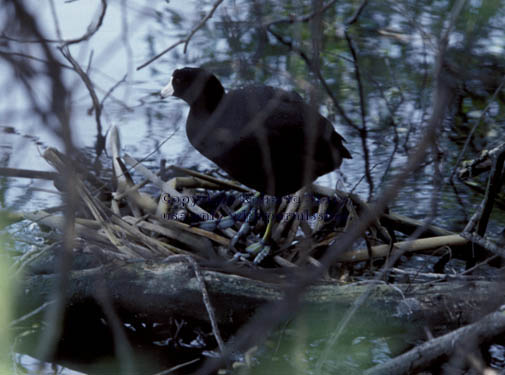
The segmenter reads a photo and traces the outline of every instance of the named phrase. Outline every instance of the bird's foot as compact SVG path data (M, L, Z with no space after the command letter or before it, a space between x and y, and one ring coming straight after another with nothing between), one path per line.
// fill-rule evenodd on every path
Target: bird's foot
M235 219L231 216L227 216L225 217L211 220L201 221L194 224L192 226L200 228L211 232L216 230L217 229L224 229L222 230L229 228L235 223Z
M236 252L233 257L231 261L246 260L250 260L251 257L255 255L253 263L257 265L261 263L270 253L272 247L268 245L263 239L259 241L252 244L247 247L245 252Z
M256 255L253 261L254 264L259 264L270 254L271 248L264 239L263 239L258 242L254 243L250 245L246 248L246 252L251 255Z
M251 254L242 252L236 252L233 257L229 262L244 261L249 260Z
M255 209L251 210L250 204L244 204L238 211L234 212L227 216L216 219L210 220L201 221L192 225L205 230L209 231L213 231L217 229L227 229L231 227L238 221L243 221L249 223L253 220L250 218L251 214L255 212ZM246 234L237 235L232 239L232 242L235 238L235 242L243 235L247 234L248 232L244 233ZM248 211L249 213L244 220L244 216ZM242 230L242 226L239 231ZM236 236L239 236L236 240Z
M259 213L257 208L252 208L249 212L245 220L241 226L239 230L233 237L230 242L230 248L232 248L233 249L239 240L239 239L244 237L248 234L250 233L251 228L252 224L256 222Z

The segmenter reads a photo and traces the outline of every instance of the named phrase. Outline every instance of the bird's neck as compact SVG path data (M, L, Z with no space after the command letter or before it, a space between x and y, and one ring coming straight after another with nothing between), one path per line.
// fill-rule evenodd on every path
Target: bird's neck
M201 93L197 98L191 105L191 108L194 113L198 113L200 115L210 115L214 112L225 95L225 91L220 82L212 75L206 83Z
M215 76L211 76L205 85L201 93L194 102L190 104L190 112L186 124L186 130L188 137L195 148L196 148L205 155L206 154L204 144L209 141L214 135L215 126L211 118L214 113L225 96L225 90Z
M211 90L206 94L199 96L190 106L190 110L186 124L186 132L193 146L209 158L206 154L204 144L209 142L212 143L211 139L216 135L216 126L218 126L213 118L213 115L216 111L225 94L223 89L220 93L215 90Z

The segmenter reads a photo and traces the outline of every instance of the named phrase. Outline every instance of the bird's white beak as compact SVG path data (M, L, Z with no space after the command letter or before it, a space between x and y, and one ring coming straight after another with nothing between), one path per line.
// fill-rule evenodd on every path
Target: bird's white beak
M173 95L174 89L173 91L172 79L172 77L169 82L160 92L160 94L162 98L166 98L172 95Z

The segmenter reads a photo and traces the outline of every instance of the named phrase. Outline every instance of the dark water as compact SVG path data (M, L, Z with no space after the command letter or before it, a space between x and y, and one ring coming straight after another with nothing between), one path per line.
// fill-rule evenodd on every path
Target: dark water
M215 167L189 145L183 128L188 106L180 100L161 101L157 94L175 68L186 66L205 66L216 73L227 89L254 83L263 83L296 91L315 102L345 138L354 159L345 161L340 172L321 177L319 183L358 193L365 201L379 196L404 166L408 155L415 147L430 119L434 88L433 70L438 51L438 41L448 23L451 3L444 1L370 2L347 32L358 60L354 60L343 27L357 8L356 2L339 2L326 11L319 30L307 22L277 23L271 29L284 37L284 44L259 25L294 16L299 17L313 13L312 2L224 1L207 24L194 35L185 54L182 44L140 71L137 67L187 34L212 7L214 2L171 1L148 3L117 0L109 2L102 26L91 39L69 46L74 58L87 69L100 101L104 97L102 118L103 134L114 124L121 130L122 150L156 169L163 158L170 164L206 170ZM391 211L422 220L431 217L436 225L460 232L482 198L455 179L457 194L449 181L464 143L473 126L480 121L462 160L476 158L482 149L496 147L504 138L504 111L503 90L492 97L505 73L504 53L503 2L467 1L450 37L445 66L454 96L436 140L424 163L410 178L390 206ZM40 111L49 109L50 92L43 64L29 60L34 72L26 85L9 59L0 59L0 78L4 88L0 108L0 125L3 129L0 153L3 166L22 169L51 170L38 152L46 146L64 148L51 120L45 123ZM49 6L41 8L37 1L24 1L26 8L37 15L37 21L46 38L57 39L59 30L65 39L75 38L85 33L91 20L97 18L100 2L75 1L55 4L57 27ZM65 68L63 80L71 92L71 128L73 141L93 160L97 135L97 127L88 91L77 74ZM30 211L60 204L62 199L49 181L3 178L0 182L0 201L2 207L15 211ZM280 355L259 361L281 367L302 352L300 372L309 374L326 336L311 336L319 328L311 326L301 340L294 334L281 344ZM360 328L348 334L349 347L367 346L365 363L385 361L397 348L388 338L397 334L392 327L389 333L368 335ZM8 228L18 250L25 251L49 241L36 225L22 222ZM301 48L310 59L320 39L319 68L334 101L297 51ZM42 54L38 44L1 40L3 50L37 56ZM358 368L360 350L327 365L339 367L342 362ZM496 234L504 224L503 215L495 209L490 225L491 233ZM22 39L26 37L15 27L6 27L6 35ZM349 124L336 107L337 101L354 126ZM6 12L0 18L6 25L13 12ZM68 65L56 48L51 45L60 62ZM484 187L486 175L475 178ZM360 80L356 80L356 66L360 67ZM486 105L489 109L488 115L480 118Z

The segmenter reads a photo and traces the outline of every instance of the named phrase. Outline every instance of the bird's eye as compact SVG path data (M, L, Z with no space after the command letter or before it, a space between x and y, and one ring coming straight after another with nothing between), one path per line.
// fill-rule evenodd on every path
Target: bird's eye
M179 78L174 78L173 81L173 83L178 84L180 83L181 79Z

